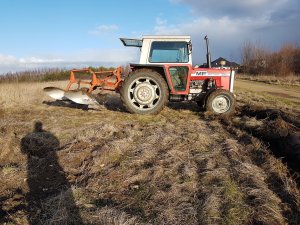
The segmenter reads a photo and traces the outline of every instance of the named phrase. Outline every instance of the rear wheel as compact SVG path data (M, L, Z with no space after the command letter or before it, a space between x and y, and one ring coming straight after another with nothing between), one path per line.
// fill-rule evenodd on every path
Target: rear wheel
M228 91L219 89L221 90L216 90L211 93L208 97L206 103L206 110L211 112L215 114L220 114L229 115L233 113L235 108L235 99L232 93Z
M122 101L127 110L132 113L145 114L156 114L160 112L164 107L168 101L169 93L168 87L165 81L160 74L155 71L147 69L141 69L134 72L125 79L122 85L122 88L120 92Z

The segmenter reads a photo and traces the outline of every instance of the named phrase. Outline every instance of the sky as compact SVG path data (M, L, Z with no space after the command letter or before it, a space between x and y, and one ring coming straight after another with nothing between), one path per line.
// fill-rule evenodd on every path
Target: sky
M133 0L111 1L89 0L0 0L0 74L37 68L61 67L66 68L79 68L89 66L111 66L124 65L130 62L136 63L139 59L139 49L124 47L120 41L119 37L140 38L144 35L191 35L193 44L193 64L202 64L205 60L205 43L203 39L205 35L209 36L212 59L223 57L231 61L240 62L242 45L248 42L256 43L274 52L286 43L300 44L300 0L294 0L208 0L153 0L149 1Z

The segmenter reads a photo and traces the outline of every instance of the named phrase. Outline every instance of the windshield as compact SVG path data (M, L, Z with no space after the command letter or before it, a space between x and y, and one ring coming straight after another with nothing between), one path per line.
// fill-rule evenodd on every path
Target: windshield
M153 42L151 47L149 61L152 63L187 63L188 61L188 43L186 42L170 42L157 41Z

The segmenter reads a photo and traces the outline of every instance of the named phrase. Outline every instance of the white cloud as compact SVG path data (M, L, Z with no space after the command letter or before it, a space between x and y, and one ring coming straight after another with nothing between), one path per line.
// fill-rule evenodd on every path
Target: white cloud
M161 17L157 17L156 20L156 24L159 25L163 25L167 24L167 20L163 20Z
M241 54L240 51L242 44L247 41L258 42L264 47L272 49L276 49L282 46L286 42L294 43L300 40L300 30L298 29L300 18L300 1L296 0L254 0L250 1L228 0L221 1L215 0L206 1L202 0L169 0L175 4L182 4L189 5L191 10L190 19L186 19L186 21L179 24L158 23L157 20L154 30L157 34L179 34L192 35L194 46L193 58L202 62L205 60L205 52L203 38L207 33L211 41L212 57L213 59L220 56L226 57L230 60L239 60Z
M18 59L15 57L11 55L6 55L0 54L0 66L9 65L14 64L18 62Z
M207 17L200 17L188 22L190 23L172 24L156 24L154 30L156 34L171 34L175 35L186 34L191 34L197 36L203 34L208 33L214 36L222 38L223 40L232 38L234 36L245 36L248 30L258 29L262 29L268 25L269 21L265 18L261 18L260 20L254 21L247 19L248 18L242 19L233 19L226 17L212 19Z
M119 49L89 49L81 51L77 54L76 55L68 56L67 57L70 61L83 62L87 62L91 61L96 62L103 62L108 63L106 62L119 63L132 62L136 61L139 52L138 49L134 48L121 48Z
M25 63L23 64L29 63L33 64L48 63L53 63L62 62L65 60L58 58L53 58L55 59L51 58L50 59L35 57L31 57L27 58L20 58L19 61L21 63Z
M268 23L268 19L263 19L255 21L254 22L246 18L244 19L233 19L226 17L213 19L207 17L203 17L199 18L193 20L188 23L174 24L157 24L154 28L154 32L158 35L191 35L193 42L193 55L194 59L197 63L201 63L205 61L205 44L203 40L204 36L207 34L210 39L212 53L213 59L220 56L226 57L230 60L236 60L240 57L239 50L241 45L248 37L251 32L256 29L263 29Z
M0 68L1 66L10 65L14 65L31 64L49 63L62 62L65 60L58 58L46 58L34 57L20 58L14 57L16 56L0 54Z
M39 68L79 68L91 66L114 66L123 65L130 62L134 63L138 62L139 56L139 50L136 48L122 48L118 49L94 49L78 50L77 53L60 55L55 57L44 57L34 56L18 58L12 55L8 55L0 54L0 75L4 73L28 70Z
M51 67L51 65L56 65L64 62L64 60L59 58L49 58L33 57L35 56L29 57L17 58L17 57L10 55L8 55L0 54L0 73L13 72L23 70L33 69L36 68Z
M100 25L98 26L94 29L89 31L88 33L91 35L99 36L111 33L118 30L120 28L117 25L113 24L111 25Z

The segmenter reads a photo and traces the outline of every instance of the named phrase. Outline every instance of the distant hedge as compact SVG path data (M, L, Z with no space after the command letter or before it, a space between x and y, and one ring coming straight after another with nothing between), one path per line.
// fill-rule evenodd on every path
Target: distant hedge
M17 82L43 82L50 81L65 80L69 80L70 70L57 68L53 68L49 69L48 68L46 69L37 69L26 71L12 73L8 73L1 75L0 76L0 83ZM88 68L94 71L102 71L113 70L116 68L112 67L108 68L101 66L99 67L90 67Z

